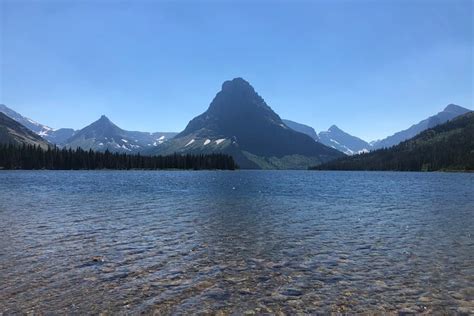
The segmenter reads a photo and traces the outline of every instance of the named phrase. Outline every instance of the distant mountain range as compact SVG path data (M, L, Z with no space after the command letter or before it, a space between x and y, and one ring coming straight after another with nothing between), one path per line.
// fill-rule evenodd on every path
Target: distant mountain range
M380 140L370 142L370 143L348 133L333 125L327 131L323 131L318 134L318 138L311 137L327 146L338 150L348 155L358 154L382 148L388 148L396 145L403 141L413 137L425 130L446 122L467 113L472 111L454 104L449 104L444 110L406 129ZM295 130L303 132L311 136L314 129L309 126L287 120L283 121L292 123L286 125Z
M46 149L51 145L37 134L32 131L28 128L6 115L2 112L0 112L0 144L8 144L21 145L25 144L38 146L44 149Z
M353 155L393 146L413 137L426 130L470 112L470 110L451 103L442 111L406 129L388 137L370 143L352 135L333 125L326 131L316 132L314 128L294 121L280 118L265 102L248 82L240 77L224 82L221 89L212 101L207 111L191 120L181 133L165 132L148 133L121 129L105 116L80 130L68 128L54 129L23 116L0 103L0 112L12 119L44 139L41 145L52 144L67 148L81 148L87 150L150 154L195 153L212 153L217 152L231 154L242 168L286 169L298 169L326 162L339 157L343 154ZM12 136L17 142L32 143L40 140L32 138L32 134L20 134L18 126L13 129L10 121L8 127L0 125L4 132L2 142L12 142ZM12 129L18 132L12 133Z
M114 152L139 152L151 147L158 146L178 133L168 132L158 132L152 133L123 130L110 121L107 117L103 116L97 121L80 130L76 130L69 128L54 129L25 117L4 105L0 103L0 111L45 139L45 140L60 147L72 148L74 149L80 147L86 150L92 149L98 151L103 151L108 150Z
M414 137L390 148L384 148L365 154L342 158L316 167L313 169L324 170L382 170L405 171L426 171L449 170L474 170L474 111L466 114L459 116L448 122L426 130Z
M351 155L360 153L370 151L372 147L369 143L357 137L351 135L338 128L336 125L332 125L327 131L322 131L318 134L315 129L310 126L286 119L281 120L289 127L294 130L305 134L309 136L314 140L339 151L347 155Z
M281 119L266 103L262 97L258 95L252 86L242 78L236 78L229 81L224 82L221 89L212 101L207 111L191 120L185 129L170 141L150 152L154 154L187 153L197 153L220 152L233 155L238 165L243 168L282 169L301 169L313 163L318 164L342 156L340 152L317 142L309 136L289 128Z
M127 131L120 128L103 115L100 119L96 121L84 128L76 132L73 136L68 139L64 145L67 148L74 148L91 149L97 151L103 151L108 150L114 152L127 152L131 153L142 152L151 147L157 146L176 135L176 133L151 133L132 131Z

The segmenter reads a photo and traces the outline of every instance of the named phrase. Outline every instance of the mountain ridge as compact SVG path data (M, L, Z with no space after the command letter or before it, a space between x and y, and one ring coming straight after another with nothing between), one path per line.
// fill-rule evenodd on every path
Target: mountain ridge
M176 133L151 133L135 131L128 131L116 126L107 116L103 115L100 118L82 129L75 132L73 136L66 140L64 146L67 148L81 148L86 150L91 149L98 151L103 151L108 150L112 152L132 153L141 152L151 146L157 146L163 143L168 138L173 137Z
M367 153L335 160L319 166L312 168L318 170L380 170L403 171L426 171L449 170L474 170L474 112L469 112L459 116L447 122L426 130L412 138L390 148L383 148Z
M472 111L468 109L455 104L448 104L444 109L436 114L429 117L412 125L408 128L404 130L395 133L382 139L371 142L373 149L388 148L398 144L403 141L413 137L425 130L429 129L453 119L458 116L471 112Z
M117 126L104 115L94 122L80 130L66 128L54 129L23 116L1 103L0 111L42 137L50 143L62 147L92 149L101 151L154 153L159 152L170 154L172 150L180 152L203 152L226 151L242 158L240 162L250 168L283 168L290 160L299 161L298 166L294 165L289 167L299 167L308 162L308 156L316 157L321 156L321 163L335 154L320 146L328 147L350 155L393 146L430 128L471 111L456 104L449 104L441 111L407 128L381 140L367 142L344 131L334 124L326 131L316 132L312 127L291 120L281 119L247 81L241 78L236 78L225 81L205 112L193 118L182 132L175 133L127 131ZM181 140L173 145L161 146L167 141L175 136ZM160 146L161 150L154 150Z
M0 112L3 113L9 117L13 119L34 132L39 135L42 136L46 135L49 132L53 131L54 129L48 126L44 125L24 116L15 111L8 107L4 104L0 104Z
M314 139L315 141L319 141L319 137L317 133L314 129L314 128L308 125L286 119L282 119L283 123L292 129L296 131L307 135Z
M338 150L348 155L358 154L386 147L391 147L397 145L402 141L413 137L427 129L434 127L447 121L472 111L468 109L455 104L448 104L443 110L417 123L412 125L407 129L400 131L381 140L377 140L368 142L358 137L352 135L344 131L334 124L326 131L322 131L318 133L318 141L328 146Z
M166 140L173 137L178 133L170 132L156 132L152 133L136 131L130 131L124 130L112 123L115 127L115 132L123 134L126 140L129 138L133 140L133 146L126 146L122 147L120 143L120 147L114 146L105 146L106 141L103 147L98 147L92 139L86 140L84 138L83 142L77 142L77 138L81 136L75 137L74 136L85 128L79 130L75 130L71 128L63 128L55 129L37 122L22 115L3 104L0 104L0 113L2 113L23 125L50 143L62 147L75 148L79 147L86 149L104 150L108 149L115 152L134 152L139 149L144 149L144 146L158 146ZM102 115L98 121L111 121L104 115ZM138 144L134 144L136 139ZM71 138L72 143L68 142ZM22 122L28 125L25 126Z
M43 149L47 149L51 145L41 137L26 127L2 112L0 112L0 143L4 144L25 145L32 145L37 146Z
M3 104L0 104L0 112L4 114L18 122L32 131L50 143L55 145L62 146L66 139L74 135L75 131L74 129L66 128L55 129L46 125L37 122L29 118L24 116Z

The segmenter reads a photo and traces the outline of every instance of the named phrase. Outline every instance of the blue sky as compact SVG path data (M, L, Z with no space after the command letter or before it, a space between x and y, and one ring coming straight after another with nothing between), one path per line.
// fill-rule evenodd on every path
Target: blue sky
M83 1L18 1L2 0L0 4L1 16L0 42L1 46L0 101L24 115L50 126L81 128L105 114L121 127L130 130L155 131L181 131L188 121L205 110L224 81L236 77L244 77L280 116L313 126L318 131L327 129L332 124L367 140L381 138L406 127L439 111L450 102L473 109L473 2L452 0L322 1L119 1L105 0Z

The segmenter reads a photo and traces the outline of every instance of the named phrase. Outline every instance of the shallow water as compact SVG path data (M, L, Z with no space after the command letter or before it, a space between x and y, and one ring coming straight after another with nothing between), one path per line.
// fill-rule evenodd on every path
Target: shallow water
M192 172L104 172L0 171L0 313L96 313L101 312L185 314L194 313L240 313L391 312L474 312L474 174L280 171Z

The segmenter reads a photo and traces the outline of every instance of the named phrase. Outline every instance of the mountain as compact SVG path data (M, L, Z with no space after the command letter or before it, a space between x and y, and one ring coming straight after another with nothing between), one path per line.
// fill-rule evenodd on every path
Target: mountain
M96 124L90 128L88 125L86 132L81 134L82 136L74 137L79 131L69 128L54 129L25 117L4 105L0 103L0 111L21 124L25 126L52 144L62 147L68 147L72 148L81 147L85 149L104 150L109 149L109 151L120 152L140 151L148 147L158 146L167 140L175 136L178 133L168 132L160 132L152 133L122 130L112 123L105 117L114 127L110 128L106 134L114 130L117 134L110 134L97 141L88 136L97 134L92 131L96 128L100 128L100 124ZM97 135L102 134L98 131ZM124 141L132 141L128 143ZM83 137L85 134L88 137ZM111 140L116 139L117 141Z
M79 147L85 150L91 149L97 151L103 151L108 150L112 152L141 152L150 147L154 147L163 143L168 139L173 137L177 133L151 133L132 131L127 131L120 128L103 115L100 119L80 130L75 132L74 135L66 140L64 145L65 147L74 149Z
M307 135L314 139L316 141L320 140L319 139L318 135L315 130L311 127L300 123L285 119L282 119L283 123L286 125L290 128L296 131Z
M5 104L0 104L0 112L3 113L29 129L43 138L52 144L55 144L60 146L64 144L65 140L71 137L75 132L73 129L63 128L56 130L50 127L37 122L29 118L23 116L17 112L9 108Z
M355 154L369 151L371 149L371 145L365 141L361 139L351 135L345 132L334 125L331 126L328 131L322 131L318 135L312 127L289 120L281 120L289 127L294 130L305 134L309 136L315 140L327 146L335 149L347 155L351 155Z
M388 148L398 144L403 141L411 138L415 136L423 131L436 126L442 124L459 116L467 113L471 111L471 110L462 107L454 104L449 104L444 110L424 120L423 120L407 129L396 133L395 134L384 139L372 142L373 149Z
M264 168L268 169L305 168L312 164L316 164L340 157L342 153L316 142L309 136L293 130L286 125L281 119L265 102L248 82L240 77L223 83L221 91L217 94L206 111L190 121L185 129L169 142L150 152L155 154L186 153L202 153L219 152L231 154L241 168Z
M35 145L45 149L49 148L49 143L33 132L29 129L13 119L8 116L2 112L0 112L0 144L10 144L21 145L25 144L30 145Z
M5 104L0 104L0 112L3 113L9 117L13 119L22 125L28 128L32 131L41 136L43 136L54 130L52 128L34 121L30 119L25 117L4 105Z
M382 140L373 141L369 143L357 137L351 135L345 132L334 125L329 128L328 131L322 131L314 137L314 129L305 125L287 120L283 120L287 126L295 130L306 134L323 144L338 150L348 155L356 154L378 149L391 147L398 144L403 141L413 137L425 130L446 122L458 116L470 112L470 110L454 104L449 104L444 110L435 115L416 124L405 130L399 132Z
M61 147L65 145L66 141L73 136L76 132L74 129L68 128L61 128L59 129L50 131L46 133L43 137L51 143L55 144Z
M338 128L336 125L332 125L327 131L323 131L318 134L320 142L327 146L334 148L348 155L351 155L369 151L371 149L371 145L365 141L357 137L351 135Z
M321 165L314 168L320 170L382 170L405 171L426 171L449 170L474 170L474 112L470 112L445 123L434 127L424 131L420 134L393 147L381 149L368 153L344 158Z

